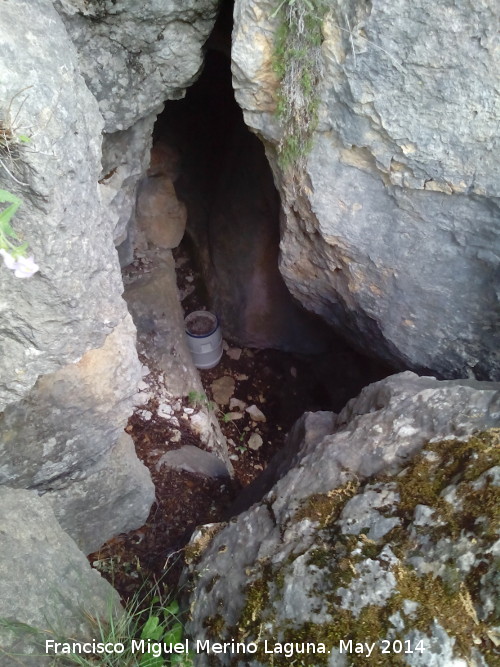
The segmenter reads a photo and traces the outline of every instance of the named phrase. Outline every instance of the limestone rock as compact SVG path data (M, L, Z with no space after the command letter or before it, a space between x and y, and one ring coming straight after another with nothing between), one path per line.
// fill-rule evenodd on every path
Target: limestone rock
M235 381L233 377L228 375L223 375L223 376L213 381L211 385L212 394L215 402L219 405L227 405L232 397L235 390Z
M135 332L129 314L106 340L102 348L90 351L76 364L69 365L57 372L39 379L34 389L24 401L8 407L0 417L0 483L15 487L37 488L44 491L55 488L64 488L74 479L82 477L87 467L91 466L112 448L121 434L134 405L135 387L141 375L141 368L135 351Z
M257 451L262 447L263 441L262 437L258 434L256 433L252 433L248 440L248 445L249 449L256 451Z
M0 166L2 187L18 195L23 203L12 222L19 235L27 241L41 271L28 280L20 280L0 265L0 329L4 332L0 344L0 412L7 405L23 397L39 377L78 360L89 349L99 347L125 314L126 309L120 297L122 289L116 252L113 246L112 230L103 223L101 203L96 188L100 170L102 120L97 103L79 73L77 55L60 18L49 0L5 0L2 4L0 23L2 34L9 36L0 47L0 68L3 73L0 83L1 115L16 136L27 135L30 142L18 146L18 155L14 161L2 153L2 160L15 178L10 177L4 167Z
M154 257L154 269L148 274L139 274L128 284L124 295L139 332L138 343L139 351L151 360L151 366L163 371L163 388L170 396L167 401L172 400L172 396L187 396L192 392L200 396L204 396L204 390L187 345L184 327L184 317L177 290L174 261L170 251L157 249L144 252L144 258ZM231 472L232 468L229 460L226 443L217 420L207 404L198 405L200 411L188 416L190 423L210 451L214 451L224 462ZM170 424L175 424L171 417ZM166 411L165 416L170 416Z
M157 464L158 468L164 465L171 468L180 469L196 474L208 477L217 478L229 477L228 470L222 461L215 455L190 445L185 445L179 449L168 451L160 458Z
M359 347L365 347L399 368L430 369L444 377L475 377L479 379L500 379L499 336L499 280L497 270L500 244L498 223L499 167L496 157L498 140L499 95L496 83L500 62L495 29L500 17L500 8L496 0L487 0L479 6L466 0L446 8L429 0L416 0L408 12L392 0L354 1L347 11L339 1L330 2L322 24L322 79L314 91L319 105L319 122L303 172L299 173L300 188L277 166L276 149L282 131L275 115L277 82L273 67L273 42L281 19L268 0L242 0L236 4L233 38L233 71L235 92L249 126L263 137L281 195L284 213L281 242L281 271L292 294Z
M162 109L158 108L154 112L139 120L126 130L103 134L102 153L102 170L99 180L99 188L105 216L107 223L113 231L113 237L116 247L129 242L123 249L128 246L129 254L124 253L122 263L123 267L132 261L132 253L135 242L136 232L134 226L135 220L134 215L138 183L145 173L148 166L152 137L152 133L157 114Z
M65 489L49 491L45 496L50 503L61 526L75 541L81 550L86 554L94 552L111 537L137 529L145 523L155 498L155 488L148 469L137 457L133 441L127 433L123 433L118 440L116 445L95 465L85 473L85 477L77 479Z
M266 418L262 411L255 405L248 406L245 410L250 416L253 422L266 422Z
M194 80L202 63L201 49L214 23L217 7L217 0L191 0L181 3L138 3L133 0L86 1L80 0L57 0L54 5L64 19L69 33L78 50L82 71L89 87L99 103L105 122L105 132L125 130L138 120L148 115L167 99L182 98L185 89Z
M191 358L185 338L183 312L179 302L173 259L170 252L165 250L158 254L153 253L155 269L149 273L137 276L126 288L124 296L139 332L138 343L140 351L153 359L153 366L163 371L167 381L166 388L172 395L179 396L186 395L191 391L203 392L200 380Z
M117 533L140 526L146 519L155 495L149 473L139 461L129 437L122 432L135 403L135 387L141 376L141 368L135 348L135 330L128 314L101 348L87 352L79 363L65 367L55 373L41 377L27 398L8 407L0 417L0 483L19 488L34 488L47 494L60 523L85 551L92 551Z
M498 548L499 524L495 514L499 498L500 384L465 381L442 382L407 372L369 386L337 416L324 413L305 415L294 427L288 445L291 454L287 460L283 453L271 467L276 481L262 499L218 531L198 553L189 566L196 585L190 601L191 619L185 629L193 638L257 642L257 653L252 655L252 666L267 665L269 657L263 651L265 639L272 648L277 641L325 643L323 653L308 656L308 664L350 667L353 656L340 651L340 640L368 635L375 646L372 658L382 658L380 640L404 641L426 649L404 656L408 665L432 664L441 667L466 658L476 664L494 664L494 639L496 623L493 554ZM217 656L219 665L248 665L248 655L232 653ZM208 656L198 656L200 667L210 664Z
M187 214L185 205L178 200L172 180L166 176L155 176L144 179L140 185L137 203L137 224L144 232L148 241L161 248L171 249L177 247L181 241L185 232Z
M82 641L96 639L96 627L88 621L92 614L104 623L120 612L119 595L96 571L91 569L87 560L72 540L60 527L47 500L30 491L0 487L0 533L2 537L2 547L0 551L0 618L8 624L0 624L0 663L6 667L13 667L20 664L27 667L53 664L53 658L45 655L45 640L63 637ZM39 636L28 632L22 623L39 631Z

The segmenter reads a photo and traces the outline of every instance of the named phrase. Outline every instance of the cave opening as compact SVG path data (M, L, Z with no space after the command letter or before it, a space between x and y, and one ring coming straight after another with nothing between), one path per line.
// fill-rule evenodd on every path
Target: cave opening
M149 170L138 189L134 261L124 268L125 297L137 329L139 354L144 370L141 390L145 399L127 424L139 456L151 471L156 490L156 502L145 526L109 548L109 554L120 548L139 560L143 568L163 577L165 558L184 549L196 525L219 521L230 513L243 486L250 488L243 503L251 502L253 489L262 492L258 479L274 455L283 450L286 434L303 412L317 410L338 411L367 384L390 374L390 369L354 350L317 317L305 311L289 292L279 270L281 202L261 140L247 128L232 87L230 52L233 2L226 1L206 48L203 71L181 100L167 101L155 124ZM189 312L206 308L218 315L226 347L219 365L193 376L183 361L184 330L183 319ZM181 463L172 464L172 455L196 447L199 460L205 452L220 453L193 431L195 418L202 419L214 415L224 437L221 458L235 471L232 479L200 474ZM124 574L122 589L129 592L137 583Z
M155 124L150 174L156 175L167 174L173 181L176 195L186 208L187 222L184 237L174 255L185 254L196 267L193 283L197 287L195 298L183 298L182 303L185 313L199 307L211 309L219 317L224 338L232 345L259 350L276 350L292 354L290 364L302 368L303 403L292 410L294 420L307 409L328 409L337 411L365 385L389 374L391 370L354 350L317 317L309 313L291 296L279 271L280 233L280 199L262 142L245 124L242 111L235 99L232 80L230 55L233 1L224 2L214 30L207 43L203 71L181 100L167 101Z

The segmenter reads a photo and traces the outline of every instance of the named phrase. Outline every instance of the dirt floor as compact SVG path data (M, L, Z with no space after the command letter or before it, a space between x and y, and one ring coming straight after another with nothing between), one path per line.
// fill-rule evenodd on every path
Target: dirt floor
M148 389L149 402L137 409L130 419L126 430L134 440L138 456L150 470L156 489L156 500L144 526L127 534L117 536L89 557L91 563L107 577L125 600L134 595L146 580L161 581L161 587L175 587L183 564L183 549L197 525L221 521L240 490L256 478L277 451L283 447L286 433L301 414L308 410L340 408L350 395L355 395L364 382L356 376L348 390L343 384L337 397L327 391L317 371L318 361L274 350L259 350L235 347L224 341L224 356L215 368L199 372L206 393L174 400L170 413L161 417L158 413L162 381L161 373L151 367L151 359L141 359L152 370L143 380ZM187 444L205 448L190 426L189 416L201 402L214 410L226 439L235 473L234 480L213 479L161 465L161 458L168 451ZM182 304L186 313L205 308L206 301L202 284L186 247L182 246L175 251L178 286Z

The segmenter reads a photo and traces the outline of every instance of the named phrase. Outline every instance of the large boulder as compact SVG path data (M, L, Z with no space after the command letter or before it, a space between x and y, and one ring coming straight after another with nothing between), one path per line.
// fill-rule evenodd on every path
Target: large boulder
M260 501L225 525L202 529L186 550L194 583L187 632L199 642L242 642L253 655L231 649L210 655L201 643L196 665L266 665L286 665L293 656L314 665L347 666L359 664L361 648L366 660L369 642L371 659L387 665L403 645L406 649L402 665L446 667L452 664L495 665L498 640L497 572L500 487L500 385L467 381L440 381L406 372L369 386L340 413L310 413L301 418L289 436L289 456L270 464L276 482ZM303 643L311 642L316 653L304 657Z
M17 233L29 243L41 271L28 280L20 280L4 267L0 266L0 409L24 396L40 376L79 360L88 349L99 347L126 314L118 263L110 227L102 223L102 209L96 186L100 171L102 118L96 101L79 73L76 51L59 16L48 0L6 0L2 5L0 24L4 38L0 47L0 107L3 123L14 134L9 151L0 147L2 188L16 193L23 203L12 222ZM29 143L23 143L20 137L29 137Z
M499 332L498 220L499 174L497 155L500 100L497 82L500 54L495 27L500 17L500 8L495 0L479 4L463 0L445 6L426 0L407 3L392 0L354 1L346 8L335 0L301 24L305 34L318 21L323 42L315 68L320 80L307 95L319 108L319 123L312 137L312 149L294 174L278 165L276 148L284 134L276 112L279 84L275 71L282 56L274 51L287 2L278 13L270 0L238 0L235 7L235 29L233 35L233 74L237 100L244 110L246 122L263 138L281 194L284 213L281 246L281 271L292 294L360 347L365 347L400 368L428 369L444 377L475 377L479 379L500 379ZM294 100L294 109L301 107L301 86L281 96L281 110ZM296 127L308 119L298 117Z
M99 640L99 623L103 626L117 617L120 612L119 595L90 565L71 538L61 529L46 499L38 497L37 492L0 487L0 534L3 538L0 553L0 664L4 667L20 665L31 667L54 664L54 657L46 649L45 641L84 641Z
M0 270L0 327L2 331L0 363L0 484L46 493L63 525L84 550L90 550L120 531L138 527L146 518L155 493L149 475L130 446L121 448L121 465L111 453L117 453L127 419L133 409L141 368L135 347L135 330L121 295L123 288L111 224L107 225L97 187L100 171L102 118L96 101L79 73L76 51L51 1L15 2L4 2L0 20L6 38L0 47L0 59L4 73L0 85L4 127L9 123L10 141L0 149L1 166L6 174L5 188L17 194L24 203L12 222L18 234L29 242L40 269L31 279L20 280L2 266ZM83 489L91 502L77 504ZM107 516L96 500L110 506ZM130 496L134 498L135 512L130 512Z
M145 521L154 498L154 488L147 470L138 459L123 430L136 402L136 388L141 376L141 368L135 348L135 331L129 314L99 349L87 352L79 362L40 378L27 398L8 407L0 415L0 483L13 487L35 489L49 497L55 513L63 526L85 552L90 552L117 533L137 528Z

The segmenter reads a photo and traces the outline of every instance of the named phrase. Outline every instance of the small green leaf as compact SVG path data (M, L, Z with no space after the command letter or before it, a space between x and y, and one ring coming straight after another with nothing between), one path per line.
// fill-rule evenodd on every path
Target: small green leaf
M162 667L166 664L162 656L155 656L151 654L147 653L142 655L139 661L140 667Z
M178 614L180 609L179 604L177 600L173 600L169 605L164 608L164 611L165 615L176 615Z
M159 617L152 615L148 619L143 627L141 634L141 639L149 639L157 641L160 640L163 634L163 628L160 624Z
M163 635L163 642L167 644L172 644L181 643L183 636L183 625L178 622L173 625L171 629Z
M29 136L21 134L23 135L18 135L17 138L20 142L25 143L29 143L31 140Z

